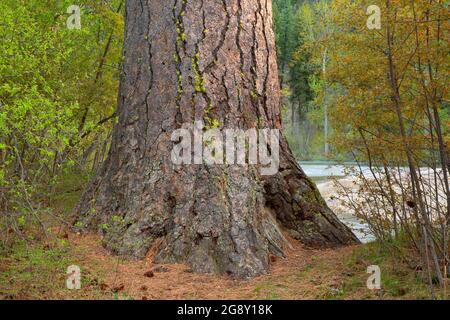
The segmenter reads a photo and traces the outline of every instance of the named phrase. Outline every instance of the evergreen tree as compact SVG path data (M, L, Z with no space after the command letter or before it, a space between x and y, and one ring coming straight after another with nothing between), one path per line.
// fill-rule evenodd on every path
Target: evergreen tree
M285 82L285 77L289 70L287 70L293 54L298 46L298 41L296 31L296 13L297 0L274 0L273 6L274 8L274 25L278 56L278 63L280 71L280 79L282 86Z

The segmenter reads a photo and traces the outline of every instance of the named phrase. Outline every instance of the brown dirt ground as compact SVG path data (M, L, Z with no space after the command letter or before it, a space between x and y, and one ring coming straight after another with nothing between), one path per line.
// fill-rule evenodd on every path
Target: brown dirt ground
M69 239L71 249L82 271L92 275L98 273L96 270L101 270L99 278L94 280L94 285L89 285L72 296L66 294L63 298L69 299L114 298L114 292L119 291L119 299L131 298L137 300L178 299L306 299L325 298L342 284L341 277L348 273L345 266L344 259L352 253L354 247L350 247L333 250L314 250L305 248L296 241L291 240L293 247L287 253L287 259L277 259L271 263L270 273L248 281L240 281L231 279L227 277L192 273L188 267L183 265L154 265L152 261L152 251L143 261L124 261L108 253L100 244L100 238L95 235L82 235L70 234ZM165 267L167 272L154 272L154 277L148 277L144 274L156 267ZM93 297L93 286L100 288L99 296ZM316 270L317 265L323 266ZM313 268L314 272L310 273Z

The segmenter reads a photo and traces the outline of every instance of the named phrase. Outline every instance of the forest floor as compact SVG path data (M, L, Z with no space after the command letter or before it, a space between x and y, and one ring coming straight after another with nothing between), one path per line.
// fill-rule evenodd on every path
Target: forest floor
M49 238L36 238L26 242L17 242L13 247L4 247L0 240L0 299L71 299L134 300L177 299L248 299L268 300L287 299L291 300L306 299L429 299L430 295L414 257L406 251L403 259L392 255L385 247L375 243L337 249L319 250L306 248L292 239L292 249L288 250L286 259L271 260L270 273L248 281L230 279L225 276L195 274L185 265L153 265L151 252L143 261L126 261L110 254L101 246L101 238L97 235L80 235L69 232L54 220ZM72 192L60 192L47 206L62 217L69 212L80 196L80 190ZM372 291L367 288L366 282L369 276L366 272L369 265L379 265L382 271L382 291ZM72 265L81 267L81 279L82 285L80 290L70 290L66 288L67 268Z
M101 246L101 239L96 235L82 235L62 233L58 241L49 245L19 246L10 256L0 258L0 299L103 299L113 300L200 299L253 299L266 300L287 299L291 300L308 299L429 299L428 291L412 270L400 265L394 266L379 256L377 245L367 245L343 248L334 250L314 250L305 248L296 242L287 255L287 259L279 259L272 262L270 273L248 281L237 281L224 276L195 274L185 265L153 265L151 252L143 261L126 261L111 255ZM366 284L368 276L366 269L370 264L382 262L383 290L375 292L367 289ZM82 273L82 286L80 290L67 290L66 285L66 270L69 265L79 265Z

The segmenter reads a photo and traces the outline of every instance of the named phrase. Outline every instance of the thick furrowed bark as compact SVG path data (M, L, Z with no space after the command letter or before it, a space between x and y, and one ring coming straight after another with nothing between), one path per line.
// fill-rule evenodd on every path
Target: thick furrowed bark
M349 228L343 224L329 208L315 185L311 182L297 163L284 138L281 143L281 154L280 173L276 175L266 178L265 185L265 193L266 205L273 209L276 214L278 221L291 236L305 244L316 247L330 247L358 243L359 241Z
M203 120L208 127L213 122L218 123L220 129L281 128L279 88L274 38L272 30L271 1L235 0L178 0L171 3L166 1L128 0L126 11L125 60L119 96L119 122L115 128L110 152L102 170L85 193L76 209L75 223L78 228L99 230L103 233L105 246L116 254L142 259L157 239L162 239L156 259L160 262L188 263L195 271L204 272L227 273L236 277L250 277L266 272L268 268L269 254L282 256L287 243L282 234L282 228L296 238L309 245L332 246L354 243L358 240L334 215L328 208L315 187L298 167L283 137L281 144L281 172L271 177L261 177L256 166L211 166L199 165L173 166L170 157L174 143L170 141L172 132L186 123Z

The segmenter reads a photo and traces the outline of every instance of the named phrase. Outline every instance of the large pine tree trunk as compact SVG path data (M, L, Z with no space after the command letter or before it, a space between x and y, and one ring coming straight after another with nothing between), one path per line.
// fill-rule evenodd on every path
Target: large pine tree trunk
M272 21L271 0L178 0L172 1L128 0L126 7L126 32L124 48L124 64L119 97L119 121L115 128L109 156L97 178L93 180L76 209L76 227L99 230L104 234L104 245L114 253L132 258L143 258L152 246L157 246L156 262L187 263L197 272L225 273L238 277L250 277L267 272L270 254L282 256L287 244L285 232L308 245L334 246L358 242L352 232L339 221L326 205L313 183L307 178L294 159L284 138L281 139L281 156L280 173L265 178L255 166L196 165L174 166L171 160L171 133L186 123L192 123L196 120L217 120L220 128L281 128L280 95Z

